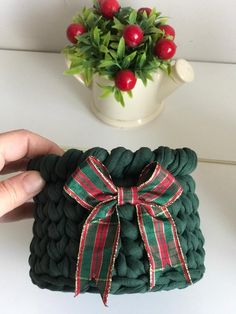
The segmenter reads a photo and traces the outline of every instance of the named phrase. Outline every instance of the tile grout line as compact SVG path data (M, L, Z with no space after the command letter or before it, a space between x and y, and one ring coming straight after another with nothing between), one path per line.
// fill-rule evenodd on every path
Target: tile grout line
M199 157L198 160L199 163L207 163L214 164L229 165L235 165L236 167L236 161L228 160L223 160L211 159L203 158Z

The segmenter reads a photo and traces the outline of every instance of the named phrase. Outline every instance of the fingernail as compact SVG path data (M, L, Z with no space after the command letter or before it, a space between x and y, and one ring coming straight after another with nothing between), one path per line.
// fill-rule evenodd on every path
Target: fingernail
M45 182L41 176L40 176L39 172L35 171L29 171L29 173L27 173L23 179L23 187L26 193L30 195L34 195L40 192L43 188L45 184Z

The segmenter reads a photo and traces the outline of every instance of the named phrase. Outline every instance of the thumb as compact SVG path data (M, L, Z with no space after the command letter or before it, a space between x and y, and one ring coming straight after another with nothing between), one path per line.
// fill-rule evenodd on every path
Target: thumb
M41 191L45 184L45 182L37 171L27 171L17 175L0 182L0 217L4 215L15 208L23 204L29 200Z

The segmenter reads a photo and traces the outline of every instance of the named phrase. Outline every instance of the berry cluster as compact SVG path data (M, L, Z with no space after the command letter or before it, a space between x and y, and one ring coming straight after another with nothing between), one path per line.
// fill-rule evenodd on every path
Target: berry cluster
M153 55L160 61L169 61L174 55L176 51L176 44L174 43L175 35L175 30L169 25L162 23L156 24L153 20L153 27L159 31L161 35L153 44L152 51ZM145 39L150 34L146 34L144 29L137 23L138 19L135 23L127 23L122 30L121 36L124 40L126 49L132 51L139 50ZM117 70L114 76L115 86L121 91L131 91L135 86L137 79L136 75L133 69L125 68ZM98 0L97 9L99 15L110 23L117 19L118 15L121 10L120 3L116 0ZM70 42L75 45L79 45L79 37L89 31L86 26L81 23L73 23L67 27L67 36ZM137 11L137 15L147 19L152 14L153 10L147 7L143 7Z

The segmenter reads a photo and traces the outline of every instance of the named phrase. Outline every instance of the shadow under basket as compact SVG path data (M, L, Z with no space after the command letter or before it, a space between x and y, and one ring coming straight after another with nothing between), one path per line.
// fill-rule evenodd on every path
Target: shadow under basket
M35 203L33 231L33 237L30 247L31 254L29 259L30 269L30 276L33 283L40 287L52 290L74 292L76 268L81 234L84 223L89 214L88 210L79 204L63 191L63 187L77 167L90 156L94 156L105 165L115 185L125 187L135 186L142 170L147 164L156 161L173 175L182 187L183 191L181 195L168 209L174 220L185 260L193 283L201 279L205 271L204 262L205 252L203 247L204 243L204 238L200 229L200 221L198 211L199 202L195 192L195 182L190 174L197 166L197 155L190 148L172 149L165 147L160 147L153 151L144 147L134 152L118 146L109 153L103 148L93 148L85 152L74 149L67 150L63 156L47 155L35 158L29 162L28 169L39 171L46 182L45 189L34 198ZM168 290L176 288L183 288L189 286L182 273L177 269L168 265L163 269L154 287L150 290L149 285L149 261L139 230L134 205L126 204L119 207L120 225L120 239L114 266L112 273L111 294L119 294L142 293L150 291ZM98 293L95 282L91 281L82 292Z

